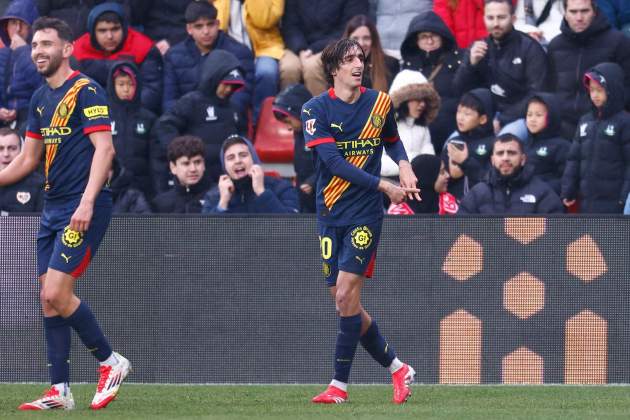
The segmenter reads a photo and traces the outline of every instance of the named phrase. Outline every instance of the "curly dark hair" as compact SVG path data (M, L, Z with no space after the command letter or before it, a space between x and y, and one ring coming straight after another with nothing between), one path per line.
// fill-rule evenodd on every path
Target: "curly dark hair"
M200 137L189 135L184 135L172 139L168 146L167 153L167 157L169 161L175 163L179 158L184 156L190 158L198 155L205 156L205 145Z

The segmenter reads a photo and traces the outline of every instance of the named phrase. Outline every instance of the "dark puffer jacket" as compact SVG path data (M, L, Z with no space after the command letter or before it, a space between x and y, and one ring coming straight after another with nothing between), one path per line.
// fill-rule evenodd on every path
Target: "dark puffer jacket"
M500 115L499 120L503 126L523 116L527 100L532 93L546 90L548 80L548 61L544 50L537 41L520 31L514 29L497 42L490 35L484 39L488 46L488 50L485 56L477 65L473 66L470 61L470 49L467 53L455 76L455 83L465 91L478 87L485 87L491 90Z
M445 141L452 132L456 130L456 123L455 116L459 99L463 93L459 87L454 84L454 76L462 61L464 51L457 48L454 36L439 16L435 12L431 11L415 16L409 25L406 36L401 46L402 64L403 69L409 69L419 71L429 78L432 74L439 67L432 80L434 87L440 96L441 104L437 118L430 124L431 140L436 150L441 150ZM419 49L416 41L418 32L434 32L442 37L443 44L440 49L429 52L425 52Z
M571 143L560 135L560 108L557 103L553 94L543 93L535 93L532 98L544 103L547 109L547 125L541 132L534 134L528 131L528 137L524 144L525 152L527 156L527 164L534 167L534 175L538 176L552 187L557 194L560 194L560 185Z
M169 49L165 56L164 75L164 88L163 111L167 113L174 105L175 101L185 94L194 90L199 83L200 67L207 56L202 56L192 37L188 36L185 40ZM230 101L242 115L246 116L246 111L251 101L251 94L254 83L254 58L252 52L247 47L233 39L222 31L220 31L211 51L222 50L232 53L239 61L239 66L245 73L246 87L232 95Z
M600 63L607 62L614 62L619 64L625 72L625 80L622 84L622 88L630 92L630 38L611 28L606 18L598 12L590 26L582 32L576 34L563 19L561 26L561 34L555 37L549 44L548 53L550 63L551 85L551 91L555 92L561 105L563 125L563 135L567 138L574 135L577 122L580 117L591 110L591 104L587 92L583 89L582 80L585 71ZM626 109L630 109L630 94L625 103Z
M88 17L88 31L75 41L74 56L78 62L80 71L91 77L103 86L107 86L107 78L112 65L119 61L134 62L140 70L144 82L141 94L142 105L154 112L160 112L162 97L163 78L162 59L161 55L150 38L128 26L128 21L124 14L122 6L116 4L108 3L94 7ZM103 50L96 41L95 34L96 19L105 12L112 12L120 16L123 26L123 40L118 49L110 53Z
M151 202L154 213L171 214L197 214L201 212L205 202L204 198L211 184L205 175L197 184L185 187L175 180L175 186L169 190L158 195Z
M481 103L486 115L488 118L487 123L465 133L458 133L456 137L447 140L441 153L441 157L445 164L446 168L449 168L449 162L447 146L450 141L456 138L465 142L468 149L468 158L459 165L465 175L458 179L452 179L449 181L448 192L455 196L460 201L464 196L476 183L481 181L486 175L491 166L490 159L492 153L494 138L493 124L490 115L493 115L495 109L491 92L487 89L479 88L472 90L468 93L473 96Z
M283 37L287 47L296 54L303 50L309 49L315 54L321 52L330 42L341 38L343 31L348 20L357 15L369 15L369 0L287 0L281 27Z
M141 105L139 92L142 88L142 78L137 68L133 63L120 62L113 66L110 72L107 89L110 105L110 117L112 125L112 135L117 157L122 167L132 176L131 186L140 190L150 198L153 194L150 164L150 151L152 140L151 133L156 119L156 115ZM115 93L114 82L114 75L121 67L133 74L136 81L136 91L132 100L128 101L120 100Z
M458 214L493 214L516 215L541 214L563 213L564 209L561 200L549 185L533 175L533 167L525 166L515 175L508 178L502 177L495 168L490 171L486 180L475 185L460 203Z
M168 145L175 136L187 134L201 137L206 147L205 159L206 173L213 182L217 181L222 171L220 160L220 151L221 145L226 138L233 134L244 134L247 126L227 99L219 99L216 95L217 87L224 76L233 70L237 69L242 73L239 61L233 54L223 50L213 50L201 65L201 76L197 89L185 95L176 102L172 110L166 113L159 119L156 131L162 152L163 172L167 170L167 163L165 158ZM158 178L164 179L164 174Z
M630 190L630 115L623 110L624 99L623 72L620 66L614 63L602 63L590 70L606 90L608 99L602 110L594 109L580 119L570 151L562 182L562 197L570 200L578 198L580 200L579 207L581 213L622 213L623 206Z
M30 26L39 15L32 0L24 0L22 1L13 1L9 6L0 20L0 37L6 46L0 50L0 107L18 111L19 123L25 121L28 106L32 95L37 88L42 85L43 79L38 73L31 57L30 37L26 39L26 45L19 47L14 50L8 47L11 43L6 29L7 21L11 19L19 19L26 23Z

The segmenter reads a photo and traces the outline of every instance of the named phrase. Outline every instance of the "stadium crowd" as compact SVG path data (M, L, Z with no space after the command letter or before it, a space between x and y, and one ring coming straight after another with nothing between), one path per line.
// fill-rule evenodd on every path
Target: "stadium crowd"
M101 84L108 93L116 158L110 181L117 213L289 213L314 211L315 189L311 151L305 145L300 118L303 103L328 90L320 55L326 44L345 36L358 40L366 55L362 85L390 93L397 117L398 130L422 190L423 203L404 203L383 208L390 214L482 214L623 213L630 214L630 26L630 2L623 0L166 0L73 1L69 0L0 0L0 169L8 165L19 152L32 93L45 82L35 69L30 52L31 25L39 15L64 18L75 32L73 66ZM265 161L256 153L256 135L265 125L283 123L294 137L293 166L295 177L287 181L265 170ZM35 174L16 185L0 188L0 210L3 214L41 211L43 176ZM381 175L397 182L398 168L384 152Z

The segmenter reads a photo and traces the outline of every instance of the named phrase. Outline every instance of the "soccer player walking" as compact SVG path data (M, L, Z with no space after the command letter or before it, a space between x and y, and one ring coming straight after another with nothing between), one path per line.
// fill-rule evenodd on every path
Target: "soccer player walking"
M85 270L96 252L111 219L112 199L110 189L104 188L114 154L106 95L98 84L70 67L69 60L73 52L71 31L67 24L58 19L42 17L33 23L32 58L38 71L47 81L32 97L28 117L26 139L22 152L0 174L0 187L16 182L35 170L44 154L45 190L45 204L37 241L38 273L41 286L40 296L43 312L49 371L52 386L40 399L20 405L19 410L74 409L74 401L69 386L69 359L71 340L71 328L75 330L84 344L100 363L100 375L96 393L91 404L92 409L103 409L115 398L121 384L131 369L130 361L112 350L90 308L74 294L74 282Z
M313 403L342 403L348 400L347 386L352 362L359 342L376 361L391 371L394 390L393 401L398 404L404 403L412 393L408 385L413 381L415 372L411 366L401 362L380 332L375 321L361 305L361 292L365 279L372 276L383 216L383 200L381 192L386 194L392 202L398 204L407 198L419 200L417 181L398 136L391 99L387 94L361 86L365 60L364 52L357 42L349 39L342 39L327 46L321 57L327 80L334 87L307 102L302 109L302 120L307 146L314 150L316 176L316 203L324 274L339 315L339 328L336 342L333 380L324 392L313 398ZM379 178L383 146L400 169L400 187Z

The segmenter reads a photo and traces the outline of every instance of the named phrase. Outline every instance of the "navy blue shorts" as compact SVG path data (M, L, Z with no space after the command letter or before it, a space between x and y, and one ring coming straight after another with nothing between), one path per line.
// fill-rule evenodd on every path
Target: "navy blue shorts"
M368 278L372 276L375 263L376 253L381 231L382 219L372 223L337 227L320 225L320 246L323 262L323 274L329 287L336 286L337 275L340 270L361 275Z
M73 231L69 227L71 217L78 206L79 200L61 204L51 205L47 203L41 215L40 228L37 239L37 253L38 275L46 274L48 267L68 274L75 278L79 277L87 268L91 260L95 254L105 234L111 219L112 211L111 198L107 200L99 199L95 205L88 231L84 232Z

